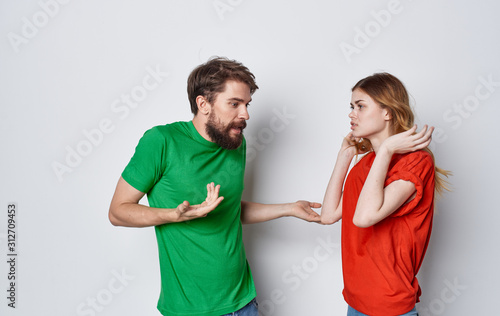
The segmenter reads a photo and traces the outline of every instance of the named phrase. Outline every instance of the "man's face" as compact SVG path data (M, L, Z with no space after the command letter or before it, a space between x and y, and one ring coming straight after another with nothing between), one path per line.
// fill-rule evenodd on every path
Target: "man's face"
M223 148L228 149L236 149L241 145L243 138L243 130L246 126L246 122L249 118L247 107L251 100L250 89L247 84L237 81L231 80L226 82L224 91L216 95L215 101L211 105L211 109L206 126L206 131L212 141L216 143Z

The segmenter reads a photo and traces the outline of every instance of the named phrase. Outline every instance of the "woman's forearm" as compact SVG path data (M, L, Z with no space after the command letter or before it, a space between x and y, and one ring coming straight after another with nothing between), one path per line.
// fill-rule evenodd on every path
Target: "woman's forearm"
M321 213L321 222L324 224L333 224L342 218L342 207L341 202L343 193L342 192L343 185L352 160L354 156L352 151L340 150L336 163L330 179L324 196L323 205Z

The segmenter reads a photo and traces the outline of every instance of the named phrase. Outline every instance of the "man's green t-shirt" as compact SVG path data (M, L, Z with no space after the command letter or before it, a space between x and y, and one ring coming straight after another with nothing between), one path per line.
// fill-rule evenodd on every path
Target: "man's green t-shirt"
M175 208L185 200L193 205L203 203L207 193L206 185L211 182L220 185L220 196L225 197L217 208L205 217L184 222L166 224L155 227L158 245L161 275L161 291L158 303L158 310L164 315L180 315L215 316L233 312L243 307L257 295L242 241L241 208L241 199L244 183L246 144L245 139L239 149L227 150L202 138L191 121L157 126L147 131L137 145L135 153L122 174L124 180L139 191L146 193L150 207L161 208Z

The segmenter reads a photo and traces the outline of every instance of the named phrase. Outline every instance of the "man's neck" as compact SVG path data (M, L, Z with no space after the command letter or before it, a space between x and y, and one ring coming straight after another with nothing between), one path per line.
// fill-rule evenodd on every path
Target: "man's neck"
M211 142L212 142L211 138L209 136L206 131L206 123L203 117L196 115L193 119L192 121L194 126L200 135L205 139Z

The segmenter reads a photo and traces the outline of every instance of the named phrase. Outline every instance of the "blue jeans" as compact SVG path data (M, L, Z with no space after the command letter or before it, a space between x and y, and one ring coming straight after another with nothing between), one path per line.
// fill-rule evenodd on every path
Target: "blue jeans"
M258 304L256 299L254 297L254 299L242 308L232 313L226 314L221 316L258 316Z
M369 316L359 312L350 306L348 306L348 309L347 316ZM401 316L418 316L418 313L415 307L414 309L413 309L407 313L400 315Z

